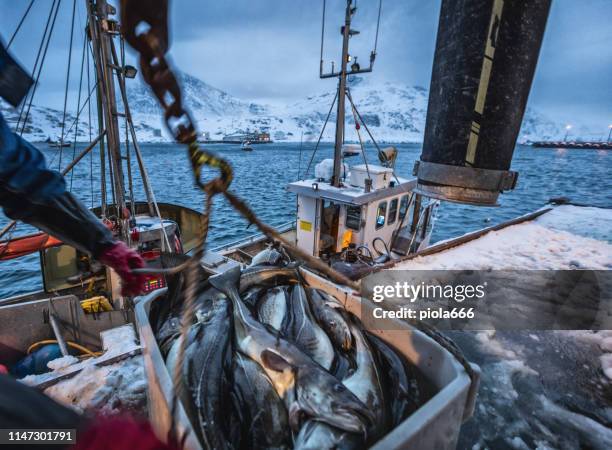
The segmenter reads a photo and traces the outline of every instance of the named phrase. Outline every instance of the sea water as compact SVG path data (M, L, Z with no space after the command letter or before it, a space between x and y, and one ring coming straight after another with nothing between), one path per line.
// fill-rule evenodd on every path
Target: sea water
M612 207L612 151L537 149L525 146L517 146L511 168L520 172L516 189L500 196L500 207L478 207L441 202L432 238L434 242L493 225L540 208L552 197L568 197L572 202L604 207ZM275 227L295 219L296 197L286 190L287 183L304 177L315 146L309 142L301 145L297 143L278 143L253 146L254 152L243 152L238 145L207 145L206 147L228 160L233 168L235 176L230 189L246 200L261 218ZM158 201L183 205L198 210L203 210L203 194L195 186L185 148L175 144L141 144L143 157ZM0 262L0 298L38 290L42 287L38 253L10 261ZM215 204L208 241L209 248L235 241L256 232L220 197ZM98 206L100 199L100 160L98 151L94 151L78 164L74 173L67 176L67 186L88 206ZM398 176L410 178L415 160L419 158L421 146L417 144L400 144L396 170ZM313 176L315 163L332 156L333 148L332 144L320 144L307 175ZM39 144L51 168L58 169L60 161L60 150ZM136 200L145 200L136 162L132 160ZM74 155L73 149L64 147L61 151L61 168L65 167ZM376 149L369 146L366 153L368 164L377 163ZM348 160L349 165L363 164L363 156L355 156ZM20 225L13 235L34 231L28 227ZM0 214L0 228L7 223L7 218ZM77 145L77 154L86 144ZM206 172L205 177L215 176L214 172ZM580 234L589 234L591 230L580 230ZM110 199L111 189L109 184L107 191Z

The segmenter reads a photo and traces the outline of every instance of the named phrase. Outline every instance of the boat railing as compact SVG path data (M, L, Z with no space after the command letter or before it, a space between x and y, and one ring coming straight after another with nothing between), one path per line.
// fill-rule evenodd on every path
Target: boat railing
M261 233L257 233L237 240L229 243L223 244L219 246L212 249L213 252L223 252L237 248L247 244L257 242L266 238L265 234ZM274 228L281 234L294 229L297 221L293 220L283 224Z

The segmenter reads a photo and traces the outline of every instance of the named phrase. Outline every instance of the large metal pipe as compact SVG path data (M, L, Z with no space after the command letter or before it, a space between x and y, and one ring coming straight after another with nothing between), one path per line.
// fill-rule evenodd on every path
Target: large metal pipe
M496 205L499 193L514 188L518 173L509 170L522 120L539 53L550 6L550 0L442 0L422 154L415 166L415 173L418 177L417 192L430 197L463 203L482 205Z

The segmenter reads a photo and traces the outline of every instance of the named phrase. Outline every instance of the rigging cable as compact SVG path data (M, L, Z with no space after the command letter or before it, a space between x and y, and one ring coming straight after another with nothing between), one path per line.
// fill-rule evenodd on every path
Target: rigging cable
M355 126L356 132L359 140L361 151L366 168L367 175L368 179L372 180L370 173L366 155L365 151L365 147L360 133L359 128L360 128L358 118L356 112L355 106L351 102L351 108L353 115ZM348 87L347 90L348 92Z
M323 71L323 58L324 42L325 24L326 4L326 0L323 0L323 11L322 18L321 37L320 58L320 76L322 75Z
M74 135L73 146L73 152L72 159L74 160L76 153L77 141L78 137L79 117L81 108L80 107L83 77L83 73L85 65L86 47L86 42L87 38L84 35L83 45L81 65L79 83L79 87L77 101L77 114L75 119L76 123ZM73 181L75 171L71 171L70 187L70 191L72 191Z
M65 127L66 114L69 84L71 64L72 55L72 51L74 31L74 27L76 12L76 0L73 0L72 16L71 21L71 28L69 44L68 61L66 75L63 109L61 128L60 141L60 154L58 164L58 169L61 169L61 163L63 152L64 135ZM78 104L77 107L78 110Z
M93 208L94 204L94 191L93 168L93 150L90 154L90 171L89 175L90 181L90 186L91 208ZM91 123L92 119L91 107L91 103L88 99L87 103L88 107L88 121L89 141L91 145L92 139L92 127ZM92 92L91 88L90 71L90 65L89 61L90 53L88 50L86 60L87 72L87 80L88 92ZM90 49L89 41L87 40L88 49Z
M376 148L378 153L379 158L386 158L380 147L374 138L367 125L360 114L354 103L351 95L349 90L347 90L347 97L360 121L363 125L365 129ZM393 175L396 180L398 184L400 184L399 180L397 176L393 170Z
M381 16L382 4L382 0L379 0L379 6L377 22L375 40L373 54L376 55L377 46L379 34L379 29Z
M314 149L305 172L304 175L304 179L308 173L317 151L322 138L324 132L337 99L338 99L338 93L337 90L329 110L325 121Z
M6 49L9 50L12 43L18 33L28 14L32 6L33 6L34 0L31 0L22 17L19 22L10 39L7 45Z
M87 104L89 104L94 91L97 86L97 82L92 88L80 109L79 109L77 113L77 117L79 117L82 112ZM55 152L48 165L51 166L59 154L59 147L58 150ZM72 122L66 133L67 136L69 134L76 123L76 117Z
M34 88L33 86L31 93L28 93L29 97L33 97L35 91L37 86L38 81L38 77L36 75L40 58L44 48L47 37L47 33L49 29L49 25L51 24L54 11L54 8L60 5L56 5L56 0L53 0L41 39L34 65L32 71L32 78L35 78ZM22 104L18 118L15 127L14 132L18 132L23 114L27 104L31 101L27 99L28 95L25 100ZM56 14L57 16L57 9Z
M34 97L38 86L40 77L44 64L48 50L54 28L61 3L61 0L58 0L57 4L47 39L38 70L38 72L35 78L35 82L32 91L26 112L26 114L23 120L22 127L19 134L22 136L25 130L26 125L28 120L30 111L32 106Z

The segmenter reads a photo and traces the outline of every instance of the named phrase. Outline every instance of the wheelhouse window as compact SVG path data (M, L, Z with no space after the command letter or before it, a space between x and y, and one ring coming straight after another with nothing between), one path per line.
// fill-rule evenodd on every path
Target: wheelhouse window
M346 215L345 226L350 229L357 231L359 231L361 224L361 207L359 206L350 205L346 207Z
M388 202L384 201L380 203L379 204L377 209L376 220L376 224L375 229L379 229L385 225L386 216L387 208L387 203Z
M406 214L408 209L409 203L409 195L405 195L401 197L399 212L399 216L400 220L402 220Z
M391 201L389 205L389 211L387 219L387 224L389 225L395 223L397 217L398 205L398 199L396 198Z

